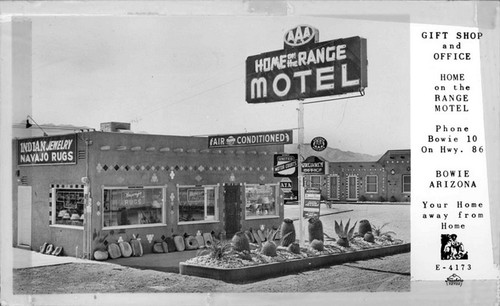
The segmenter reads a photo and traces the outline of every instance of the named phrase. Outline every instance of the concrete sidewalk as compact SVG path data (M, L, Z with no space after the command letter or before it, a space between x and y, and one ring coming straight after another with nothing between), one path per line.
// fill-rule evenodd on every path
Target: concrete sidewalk
M189 250L187 251L178 252L162 253L154 253L146 254L141 257L130 257L126 258L122 257L115 259L110 259L105 262L138 269L144 269L153 270L172 273L179 273L179 263L187 260L191 258L196 257L198 250Z
M37 252L31 250L20 248L12 248L13 256L13 268L16 269L37 267L55 265L70 263L107 263L105 262L94 261L83 259L67 256L58 256L48 255Z
M198 250L193 250L180 252L162 253L156 253L146 254L140 257L130 257L126 258L122 257L115 259L110 259L103 261L90 260L66 256L56 256L48 255L22 248L12 248L13 254L13 268L17 269L38 267L71 263L113 264L140 269L146 269L174 273L179 273L179 263L187 260L196 256Z

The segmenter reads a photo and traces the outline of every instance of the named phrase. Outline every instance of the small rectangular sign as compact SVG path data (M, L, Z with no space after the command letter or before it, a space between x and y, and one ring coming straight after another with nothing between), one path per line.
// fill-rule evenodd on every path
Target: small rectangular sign
M320 204L321 194L320 190L316 189L306 189L304 195L304 200L303 217L308 218L315 216L319 217L320 213Z
M303 174L325 174L325 161L324 161L319 158L315 156L310 156L303 161L301 165L302 169Z
M279 131L274 131L254 133L221 135L211 136L208 137L208 147L212 148L239 147L246 146L275 145L284 144L291 144L293 141L293 130L281 130Z
M295 161L284 164L281 164L277 166L274 167L274 171L277 172L278 172L292 168L298 167L297 166L297 162Z
M77 157L77 143L76 134L69 135L49 136L35 138L19 139L17 143L17 155L18 165L22 166L29 165L52 165L75 164Z
M273 169L274 177L297 177L298 173L298 154L274 154L274 165Z

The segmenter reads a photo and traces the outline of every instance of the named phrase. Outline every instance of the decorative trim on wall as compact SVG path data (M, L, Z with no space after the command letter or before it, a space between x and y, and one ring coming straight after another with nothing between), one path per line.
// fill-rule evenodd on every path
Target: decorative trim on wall
M202 165L198 164L190 165L151 165L147 164L143 165L114 164L104 164L98 163L96 166L97 173L101 173L111 171L120 172L148 171L173 171L178 172L182 171L193 172L199 172L199 173L208 171L213 172L259 172L263 171L266 172L273 168L263 167L258 167L235 165L216 166L212 165Z

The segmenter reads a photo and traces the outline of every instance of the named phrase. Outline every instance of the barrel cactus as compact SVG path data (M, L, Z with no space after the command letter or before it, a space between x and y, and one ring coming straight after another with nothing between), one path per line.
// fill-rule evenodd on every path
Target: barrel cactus
M310 243L310 248L317 251L322 251L324 250L324 246L323 241L316 239Z
M263 244L261 252L264 255L273 257L277 256L277 248L276 244L272 241L267 240L264 244Z
M319 240L324 241L323 228L322 221L318 218L320 217L313 217L308 220L308 227L309 241L311 241L311 242L316 239Z
M292 242L292 243L288 245L287 250L292 253L296 254L300 254L301 252L299 244L295 242Z
M277 231L269 231L269 232L266 238L266 242L262 245L261 250L261 254L268 256L274 257L277 256L277 246L274 240Z
M244 232L238 231L240 232L235 233L231 241L232 246L234 251L241 252L246 251L250 251L249 241L247 236L246 236Z
M293 222L293 220L287 218L286 220L285 218L281 227L281 237L284 238L281 242L281 246L287 247L288 246L296 240L296 235L295 228Z
M374 236L371 231L366 233L365 233L363 237L363 238L365 241L373 243L375 240Z
M360 236L364 236L367 233L372 231L372 228L370 223L368 220L364 219L359 222L358 233Z

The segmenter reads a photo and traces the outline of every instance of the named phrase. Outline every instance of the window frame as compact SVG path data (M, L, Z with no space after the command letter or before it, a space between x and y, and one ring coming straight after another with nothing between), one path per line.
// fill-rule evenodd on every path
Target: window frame
M409 194L411 193L411 175L409 174L402 174L402 193ZM408 177L410 180L410 182L405 182L405 178ZM409 186L409 190L405 190L405 186Z
M370 175L366 175L365 180L365 191L368 195L368 193L373 194L378 193L379 188L378 179L379 179L378 175L372 174ZM369 178L373 178L371 177L375 177L375 182L373 183L369 183L368 180ZM375 185L375 191L369 191L369 186L373 186L371 185Z
M158 186L105 186L103 185L101 189L102 201L102 212L101 225L103 230L125 229L134 228L142 228L163 226L167 226L166 197L166 185ZM105 226L104 223L105 219L104 200L104 194L106 190L142 190L144 189L161 189L162 195L162 207L161 205L162 213L162 219L160 223L139 224L123 225L119 225Z
M321 190L322 184L322 175L307 175L308 177L307 181L306 188L318 189ZM315 178L319 178L319 182L313 184L313 179ZM313 186L316 185L318 186Z
M219 192L220 184L213 184L211 185L177 185L177 224L180 225L197 224L216 223L220 223L219 212ZM180 213L179 214L180 204L180 188L204 188L204 216L205 220L186 221L182 221L179 219ZM207 196L207 191L213 189L214 191L214 220L206 220L207 214L207 209L208 205Z
M81 225L67 224L56 224L57 204L57 192L58 190L62 191L66 191L81 192L85 198L84 189L84 188L59 187L52 187L51 190L52 197L51 198L51 210L50 208L51 214L51 222L50 227L58 227L76 229L83 230L84 228L83 221ZM85 207L83 207L82 212L82 214L85 214ZM85 201L80 205L85 206Z

